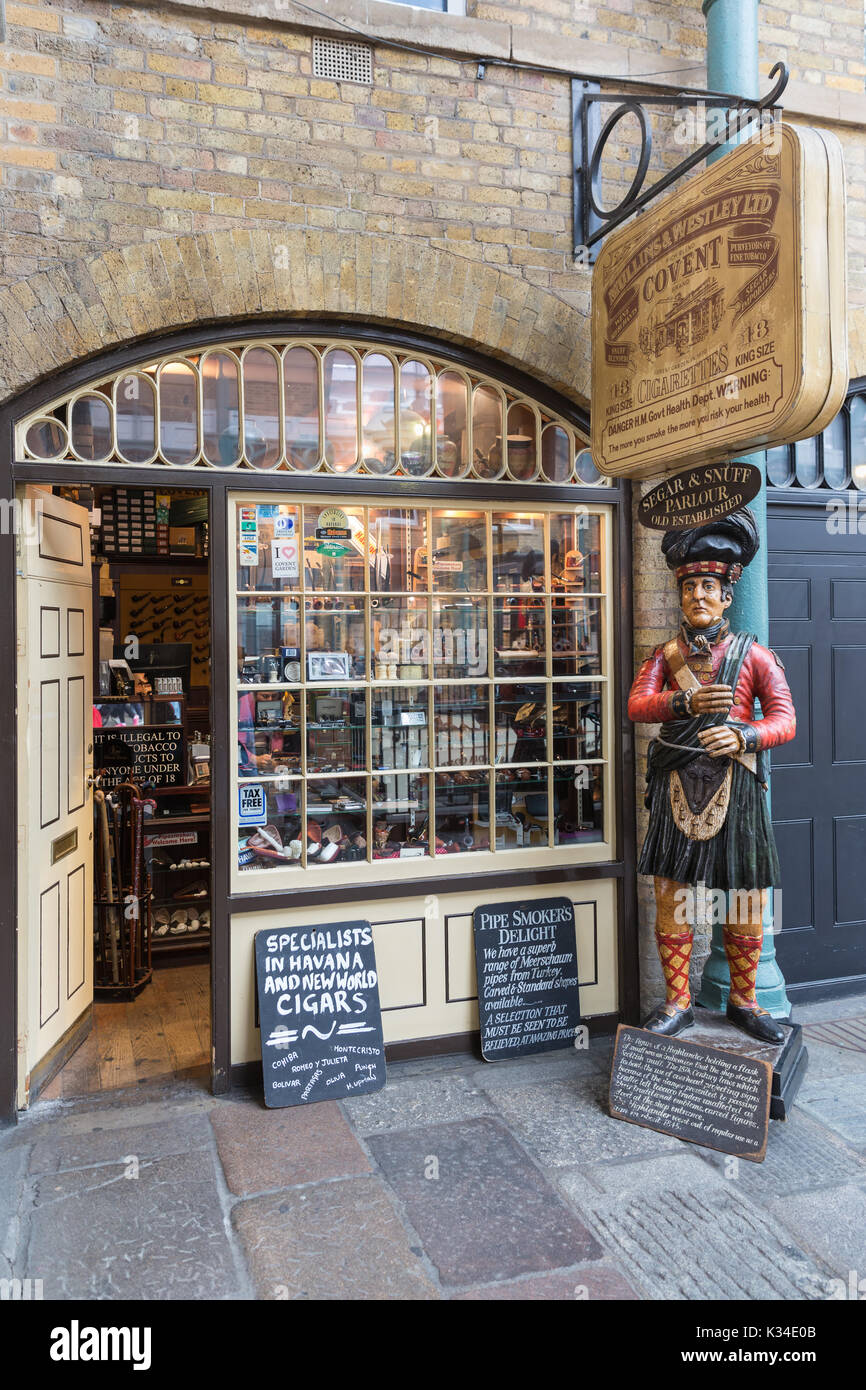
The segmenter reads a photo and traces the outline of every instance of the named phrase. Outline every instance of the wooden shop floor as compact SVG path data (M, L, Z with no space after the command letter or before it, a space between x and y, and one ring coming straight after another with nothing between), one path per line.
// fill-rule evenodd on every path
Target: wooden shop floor
M58 1074L40 1093L40 1100L63 1099L132 1086L140 1082L183 1074L210 1065L210 973L208 963L164 967L155 970L151 982L137 999L130 1003L94 1002L92 1031Z

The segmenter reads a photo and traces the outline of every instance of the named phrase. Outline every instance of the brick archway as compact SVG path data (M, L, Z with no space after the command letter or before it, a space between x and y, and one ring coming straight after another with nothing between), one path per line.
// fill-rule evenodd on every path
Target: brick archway
M0 290L0 402L56 373L110 349L202 324L279 315L398 325L476 350L526 372L583 407L590 396L589 291L585 313L515 274L401 237L287 228L283 230L237 230L158 239L61 265Z

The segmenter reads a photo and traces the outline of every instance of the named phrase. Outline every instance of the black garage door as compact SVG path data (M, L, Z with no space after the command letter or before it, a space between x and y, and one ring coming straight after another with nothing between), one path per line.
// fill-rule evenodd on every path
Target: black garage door
M769 491L769 553L771 644L784 663L797 709L797 739L772 754L772 808L783 874L782 929L777 942L778 960L794 998L830 984L866 985L866 496L848 491L844 520L827 492L819 487L811 496Z

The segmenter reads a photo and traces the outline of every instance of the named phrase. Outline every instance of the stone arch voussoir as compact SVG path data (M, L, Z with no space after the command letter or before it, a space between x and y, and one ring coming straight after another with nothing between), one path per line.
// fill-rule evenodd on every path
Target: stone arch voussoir
M584 312L513 272L477 262L413 238L289 228L255 229L161 238L69 262L0 290L0 401L8 398L64 369L112 349L198 325L268 317L312 317L403 326L478 351L527 372L583 407L590 395L589 296Z

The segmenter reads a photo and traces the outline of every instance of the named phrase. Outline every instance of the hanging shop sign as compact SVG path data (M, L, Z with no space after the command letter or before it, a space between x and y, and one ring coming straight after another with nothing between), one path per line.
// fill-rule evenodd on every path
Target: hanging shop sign
M721 1049L654 1034L643 1029L620 1025L617 1032L610 1084L609 1102L611 1116L758 1163L763 1160L766 1151L773 1070L771 1063L737 1051Z
M184 736L182 726L167 725L151 726L134 726L120 726L94 730L95 765L99 773L101 788L106 790L129 780L145 788L185 785Z
M552 898L538 901L488 905L476 908L473 919L482 1055L490 1061L574 1046L580 1020L574 906L568 898Z
M366 1094L383 1088L386 1080L385 1054L372 928L369 922L356 921L255 933L255 949L258 1007L262 1053L265 1104L274 1108Z
M776 123L742 144L606 241L594 269L592 327L592 457L599 470L609 476L662 477L695 462L711 462L808 437L824 428L842 406L848 381L847 359L844 177L840 142L827 132Z
M761 469L743 462L726 462L699 466L676 473L658 484L641 497L638 506L638 519L645 527L663 531L691 528L726 516L753 500L760 490L762 479Z

